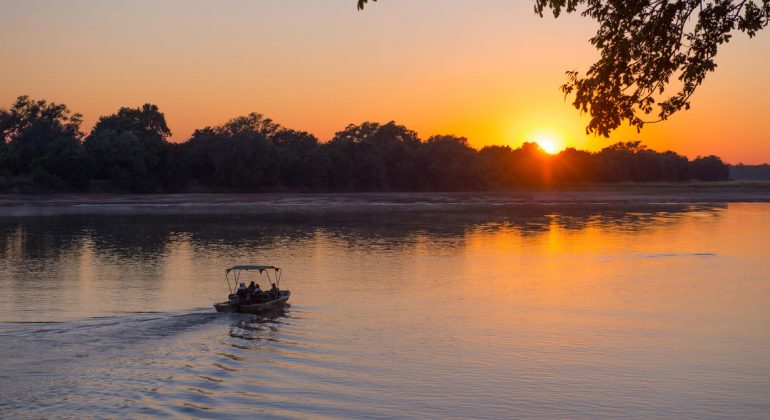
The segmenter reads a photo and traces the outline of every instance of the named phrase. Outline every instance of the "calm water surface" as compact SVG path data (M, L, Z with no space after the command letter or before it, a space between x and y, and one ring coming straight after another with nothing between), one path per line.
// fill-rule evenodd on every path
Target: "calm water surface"
M219 417L440 418L582 417L769 418L770 406L770 204L731 204L727 205L547 206L526 209L502 208L476 214L343 215L302 222L254 217L59 217L0 220L0 417ZM270 263L284 268L283 286L292 290L291 308L270 317L216 314L210 305L228 294L223 269L241 263Z

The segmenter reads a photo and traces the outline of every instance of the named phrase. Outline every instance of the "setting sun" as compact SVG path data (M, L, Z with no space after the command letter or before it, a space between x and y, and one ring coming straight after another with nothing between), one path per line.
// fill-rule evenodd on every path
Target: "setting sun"
M557 132L553 130L538 130L531 133L528 137L528 141L535 142L545 152L549 154L556 154L565 147L561 135Z
M535 141L536 142L542 150L549 154L555 154L559 152L558 148L552 139L540 139Z

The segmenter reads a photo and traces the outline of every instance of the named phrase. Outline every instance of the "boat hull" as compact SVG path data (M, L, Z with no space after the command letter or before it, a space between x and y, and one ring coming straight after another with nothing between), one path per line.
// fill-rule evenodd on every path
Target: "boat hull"
M290 292L283 292L281 297L277 299L269 301L246 305L236 304L232 304L229 302L223 302L214 304L214 308L219 312L228 312L247 313L256 314L285 307L290 296Z

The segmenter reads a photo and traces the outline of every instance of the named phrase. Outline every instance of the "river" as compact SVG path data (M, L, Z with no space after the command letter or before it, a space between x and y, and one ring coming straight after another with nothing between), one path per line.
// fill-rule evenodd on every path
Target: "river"
M266 215L84 215L0 218L0 417L38 417L357 418L725 418L768 418L770 407L770 203L570 205L563 203L455 212L378 213L329 213L300 220ZM292 290L291 305L281 313L264 316L218 314L210 305L227 297L224 269L235 264L272 264L282 268L281 288Z

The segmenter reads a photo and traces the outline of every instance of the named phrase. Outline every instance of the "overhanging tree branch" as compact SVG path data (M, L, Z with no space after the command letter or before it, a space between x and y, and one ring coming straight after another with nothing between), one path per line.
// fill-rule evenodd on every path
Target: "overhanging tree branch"
M721 45L729 42L736 30L752 37L770 23L770 0L534 0L534 10L541 18L548 9L557 17L562 13L577 12L598 22L600 27L590 41L600 52L600 59L582 75L575 71L567 72L567 82L560 88L566 95L574 95L573 106L592 117L585 132L606 136L625 122L639 130L647 123L645 116L656 112L657 121L663 121L678 111L690 108L690 98L705 79L706 75L716 69L715 57ZM678 87L670 95L666 95L666 87L670 88L672 78L676 78ZM369 0L358 0L358 8L363 9Z

